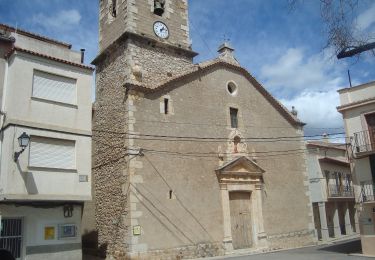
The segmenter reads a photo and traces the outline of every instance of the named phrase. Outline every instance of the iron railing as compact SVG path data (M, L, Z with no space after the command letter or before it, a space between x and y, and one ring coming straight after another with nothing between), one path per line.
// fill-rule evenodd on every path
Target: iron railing
M2 219L1 221L1 225L0 230L1 228L0 237L0 249L5 249L7 250L17 259L21 257L22 235L22 219L20 218L16 218L14 219Z
M328 192L328 197L353 197L354 199L354 188L351 186L344 185L340 186L332 184L331 184L327 186Z
M368 130L354 133L353 144L355 153L370 152L375 152L375 129L371 129L373 130Z
M365 182L361 182L361 191L360 196L359 198L360 202L370 202L375 200L374 197L375 189L375 185L373 181L367 181Z

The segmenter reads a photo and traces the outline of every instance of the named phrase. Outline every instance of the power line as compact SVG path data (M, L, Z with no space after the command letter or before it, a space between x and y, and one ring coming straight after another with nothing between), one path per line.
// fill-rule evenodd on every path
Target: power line
M204 126L223 126L227 127L232 125L229 124L217 124L199 123L183 122L169 121L149 120L143 120L137 119L137 122L154 123L173 124L189 125ZM242 125L243 127L250 128L268 128L283 129L287 129L291 127L283 126L265 126L247 125ZM304 127L304 129L323 129L328 130L326 129L337 130L341 130L345 128L343 127Z
M166 135L144 134L136 133L122 132L118 132L103 130L93 129L93 132L103 132L113 134L123 135L127 135L132 138L136 139L140 137L147 137L176 139L189 140L193 141L194 140L228 140L228 137L209 137L187 136L182 136ZM240 139L245 140L266 140L293 139L300 138L298 139L305 138L312 138L317 137L321 138L321 135L307 135L301 136L303 135L299 136L289 136L267 137L243 137ZM330 136L345 135L345 133L341 132L339 133L329 133L326 135Z

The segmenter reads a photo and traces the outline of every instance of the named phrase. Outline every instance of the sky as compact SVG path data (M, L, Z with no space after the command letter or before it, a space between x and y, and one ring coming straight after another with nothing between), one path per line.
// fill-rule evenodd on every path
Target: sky
M336 111L339 101L338 89L349 87L348 70L350 70L352 84L356 85L375 80L375 56L366 53L361 59L353 58L337 60L332 50L325 48L327 36L320 14L319 0L301 1L294 10L290 10L287 0L189 0L190 34L194 50L200 54L193 62L200 62L217 57L217 48L227 38L235 49L235 55L241 66L247 69L268 91L288 108L295 106L300 119L307 124L305 128L305 135L313 135L344 132L342 116ZM73 49L86 48L86 62L88 63L96 57L98 50L98 0L0 0L0 22L73 44ZM375 32L375 0L360 0L354 21L365 31Z

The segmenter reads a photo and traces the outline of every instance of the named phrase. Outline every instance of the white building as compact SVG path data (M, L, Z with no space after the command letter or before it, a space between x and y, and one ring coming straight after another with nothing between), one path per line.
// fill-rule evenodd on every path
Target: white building
M0 215L1 223L0 248L10 251L16 259L81 259L81 219L83 203L91 199L91 91L93 79L93 68L82 64L83 53L71 50L71 45L28 32L0 24L0 105L1 109L0 164ZM22 135L31 139L25 148L20 147L18 138Z
M352 159L352 168L354 176L354 181L362 187L356 196L358 199L360 212L359 217L360 230L362 246L362 250L365 255L371 255L375 256L375 207L374 192L375 170L375 82L371 82L366 84L339 90L341 104L337 109L343 116L347 136L351 138L351 150L350 154Z
M354 191L356 187L353 184L349 161L347 155L346 144L341 144L331 143L327 141L311 141L307 143L308 152L307 153L307 165L309 177L309 186L313 208L315 227L319 240L327 241L333 238L339 238L345 236L354 234L359 228L355 225L358 223L356 214L355 203L355 195Z

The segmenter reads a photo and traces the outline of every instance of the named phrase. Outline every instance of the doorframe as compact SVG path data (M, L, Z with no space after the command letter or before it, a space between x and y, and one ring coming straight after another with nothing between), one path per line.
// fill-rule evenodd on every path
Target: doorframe
M220 186L222 198L222 207L224 219L223 227L224 231L224 239L223 241L226 251L233 251L233 243L231 227L230 207L229 192L246 192L250 193L250 200L252 234L252 248L262 248L267 247L267 236L264 230L264 225L262 207L262 201L261 197L262 193L262 184L258 184L256 180L255 183L243 184L237 184L221 183Z

